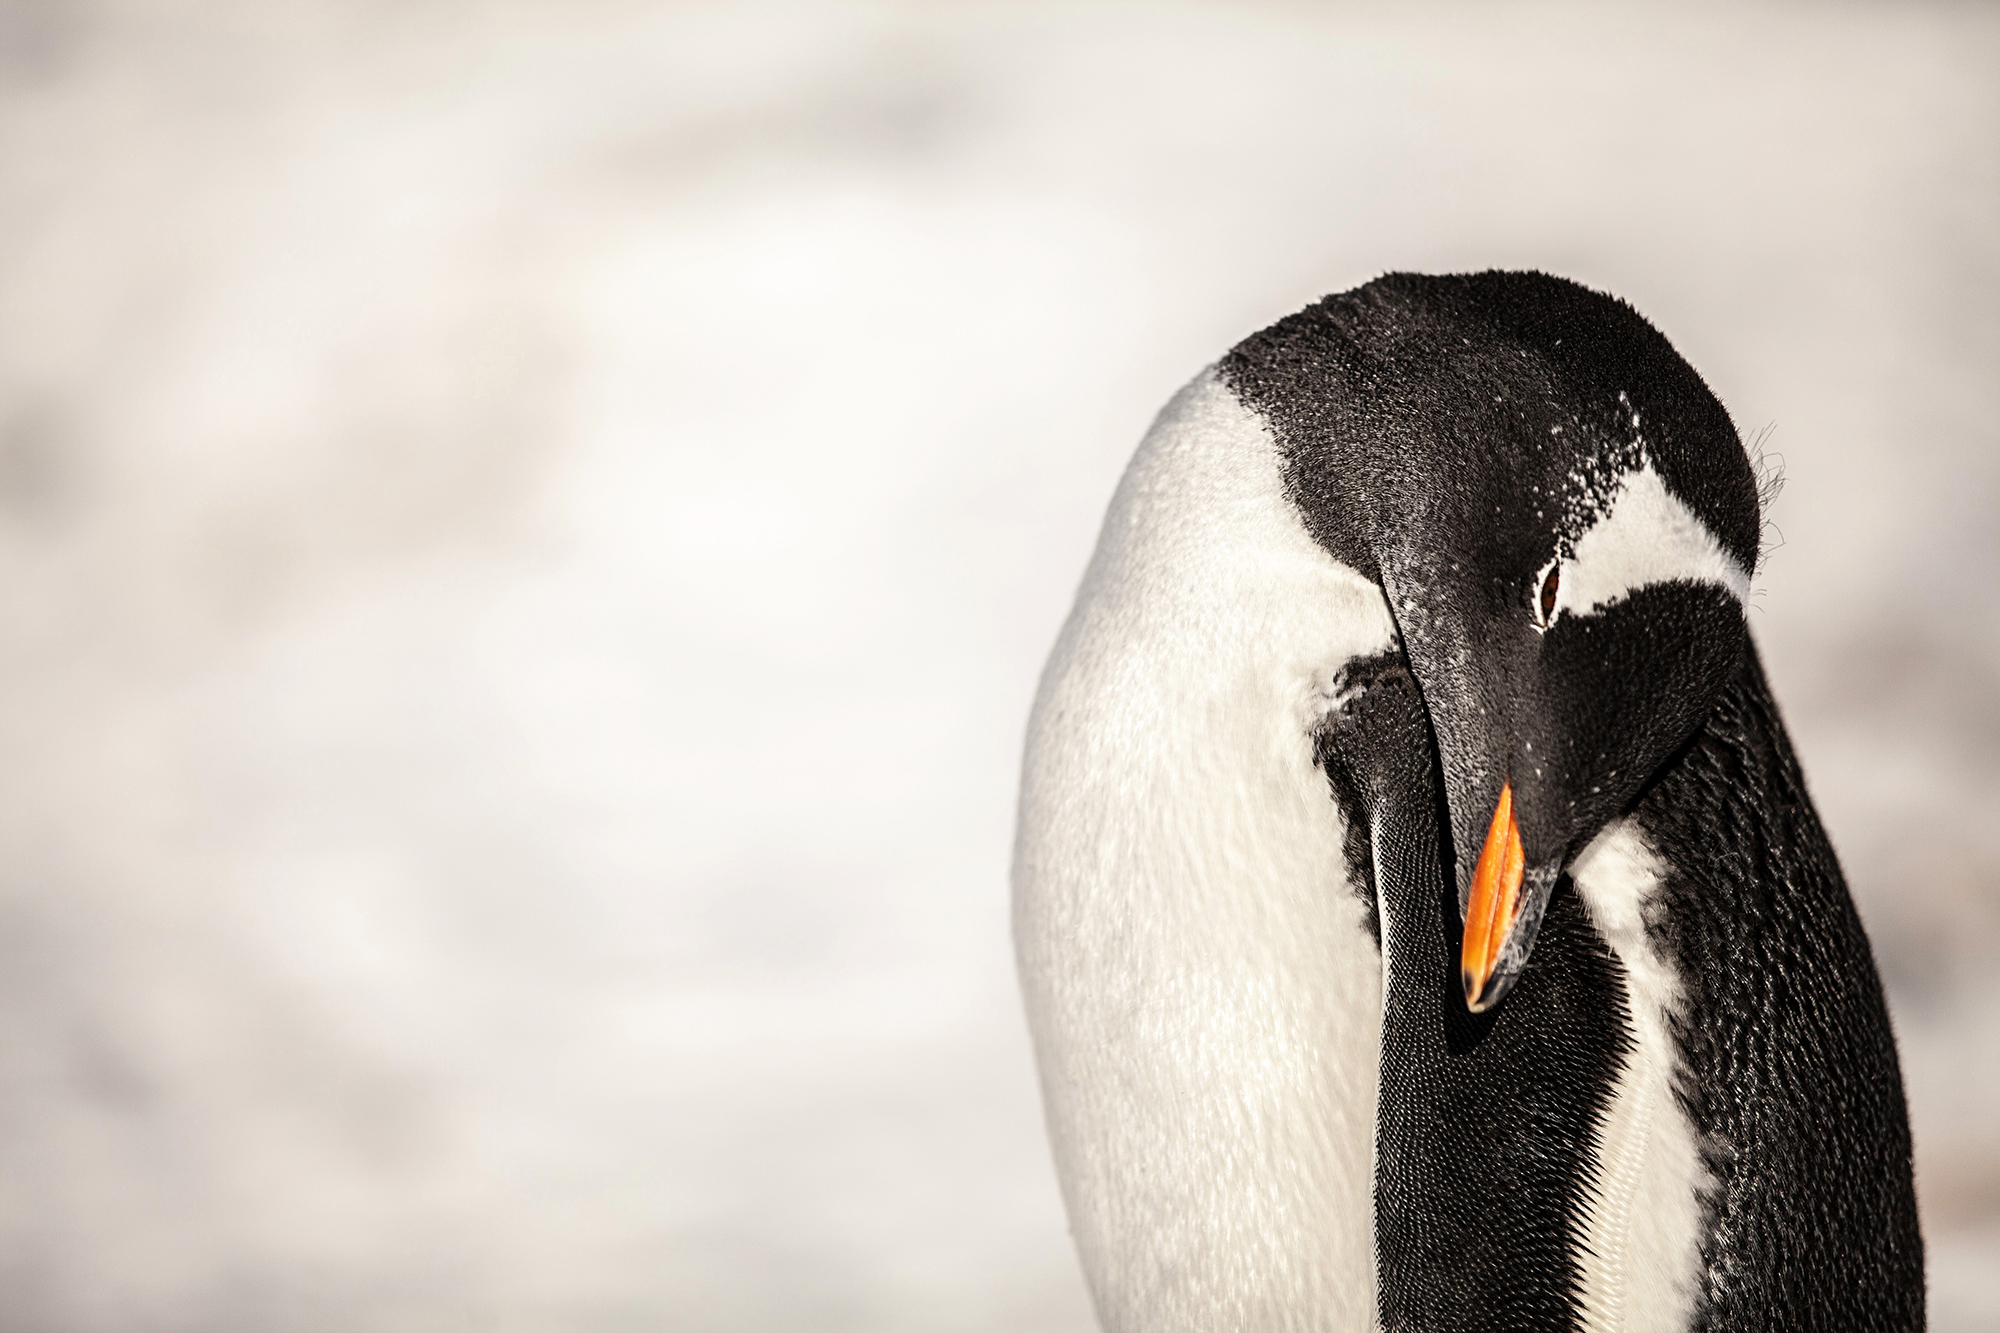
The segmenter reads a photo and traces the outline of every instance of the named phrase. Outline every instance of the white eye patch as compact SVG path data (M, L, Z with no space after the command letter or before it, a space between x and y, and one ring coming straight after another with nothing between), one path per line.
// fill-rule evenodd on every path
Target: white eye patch
M1559 562L1559 581L1552 620L1562 614L1589 615L1645 587L1677 581L1707 582L1724 588L1741 602L1749 595L1750 573L1726 551L1712 533L1680 499L1673 496L1649 463L1623 475L1609 505L1574 544L1572 556ZM1531 598L1539 598L1547 576L1546 566L1529 591Z

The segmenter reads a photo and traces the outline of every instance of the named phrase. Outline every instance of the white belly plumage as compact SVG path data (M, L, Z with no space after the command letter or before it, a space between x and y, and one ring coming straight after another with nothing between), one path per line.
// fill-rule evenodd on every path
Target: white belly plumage
M1285 497L1271 433L1209 372L1164 409L1121 482L1075 606L1047 669L1030 726L1014 872L1016 939L1058 1168L1082 1259L1108 1330L1369 1329L1375 1322L1372 1167L1381 1001L1380 960L1344 871L1340 825L1309 736L1339 666L1390 646L1394 629L1378 588L1312 542Z
M1584 1232L1582 1326L1594 1333L1661 1333L1686 1328L1695 1288L1704 1190L1708 1183L1693 1132L1673 1093L1679 1063L1669 1025L1681 1001L1679 981L1648 939L1644 921L1645 905L1661 881L1661 868L1634 820L1625 817L1606 827L1578 857L1571 872L1586 908L1623 968L1633 1041L1599 1131L1596 1181Z

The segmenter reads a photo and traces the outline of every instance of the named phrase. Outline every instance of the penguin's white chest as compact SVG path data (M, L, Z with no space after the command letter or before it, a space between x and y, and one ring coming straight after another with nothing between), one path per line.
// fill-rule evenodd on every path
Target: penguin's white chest
M1344 868L1341 818L1313 756L1312 730L1340 666L1391 646L1395 631L1378 588L1313 543L1282 491L1280 460L1268 429L1209 372L1187 387L1161 414L1122 481L1073 611L1047 668L1030 725L1014 871L1016 943L1055 1153L1073 1228L1105 1327L1116 1331L1373 1329L1376 1317L1372 1176L1381 1014L1381 959Z

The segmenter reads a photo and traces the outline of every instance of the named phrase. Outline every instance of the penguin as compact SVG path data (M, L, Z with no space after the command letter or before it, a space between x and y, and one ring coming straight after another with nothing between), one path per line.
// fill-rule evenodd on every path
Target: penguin
M1744 619L1764 527L1758 474L1723 406L1660 332L1620 299L1538 272L1390 276L1313 304L1241 342L1172 398L1130 461L1042 679L1029 723L1012 874L1017 959L1061 1193L1099 1318L1109 1333L1329 1330L1906 1330L1924 1326L1924 1277L1904 1091L1885 1002L1866 936L1815 810Z

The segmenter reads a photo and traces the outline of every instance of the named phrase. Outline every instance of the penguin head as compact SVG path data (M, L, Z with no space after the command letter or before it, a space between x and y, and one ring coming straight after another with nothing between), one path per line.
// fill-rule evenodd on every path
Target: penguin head
M1622 301L1534 272L1442 278L1395 274L1307 309L1240 344L1223 363L1224 378L1274 426L1291 498L1319 544L1381 585L1429 716L1442 778L1461 915L1463 987L1474 1012L1499 1003L1527 963L1547 898L1573 857L1634 801L1653 774L1691 736L1739 666L1748 640L1743 611L1761 533L1757 478L1725 409L1662 335Z

